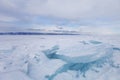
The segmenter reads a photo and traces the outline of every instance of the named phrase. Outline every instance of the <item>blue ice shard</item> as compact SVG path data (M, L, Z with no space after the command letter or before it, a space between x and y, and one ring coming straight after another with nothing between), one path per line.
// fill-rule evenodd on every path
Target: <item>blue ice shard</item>
M88 41L93 44L101 44L103 42L92 40Z

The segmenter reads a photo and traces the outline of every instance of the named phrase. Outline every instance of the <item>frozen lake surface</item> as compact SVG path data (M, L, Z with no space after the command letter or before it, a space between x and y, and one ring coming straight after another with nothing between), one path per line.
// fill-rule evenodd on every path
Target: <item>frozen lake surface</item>
M120 80L120 75L119 77L120 71L120 35L105 36L87 35L39 35L35 36L29 35L17 35L11 36L6 35L4 36L0 36L0 80Z

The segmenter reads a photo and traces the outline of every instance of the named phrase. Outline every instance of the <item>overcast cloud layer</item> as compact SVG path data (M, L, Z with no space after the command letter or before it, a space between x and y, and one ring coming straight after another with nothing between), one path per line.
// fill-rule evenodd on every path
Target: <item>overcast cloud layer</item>
M80 26L82 25L93 26L91 25L98 26L108 26L112 25L112 29L111 27L112 30L114 25L115 26L120 29L120 0L0 0L0 25L1 29L3 27L23 27L27 26L28 27L34 25L32 24L43 25L49 25L64 24L67 26L68 24L72 24L73 26L77 24Z

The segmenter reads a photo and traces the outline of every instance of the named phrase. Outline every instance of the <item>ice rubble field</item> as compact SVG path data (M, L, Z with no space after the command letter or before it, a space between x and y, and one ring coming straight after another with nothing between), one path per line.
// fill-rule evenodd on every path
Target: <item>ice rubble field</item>
M19 36L15 35L17 36L0 36L0 80L120 80L120 52L120 36L105 36L85 35L50 35L30 36Z

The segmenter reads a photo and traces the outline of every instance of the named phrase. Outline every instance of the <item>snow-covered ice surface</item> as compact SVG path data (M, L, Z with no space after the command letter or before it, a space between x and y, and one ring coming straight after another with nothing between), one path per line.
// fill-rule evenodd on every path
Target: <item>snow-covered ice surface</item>
M86 35L50 35L28 36L24 36L20 35L20 36L16 35L12 36L6 36L0 36L0 80L120 80L120 75L119 77L120 71L120 35L107 36Z

